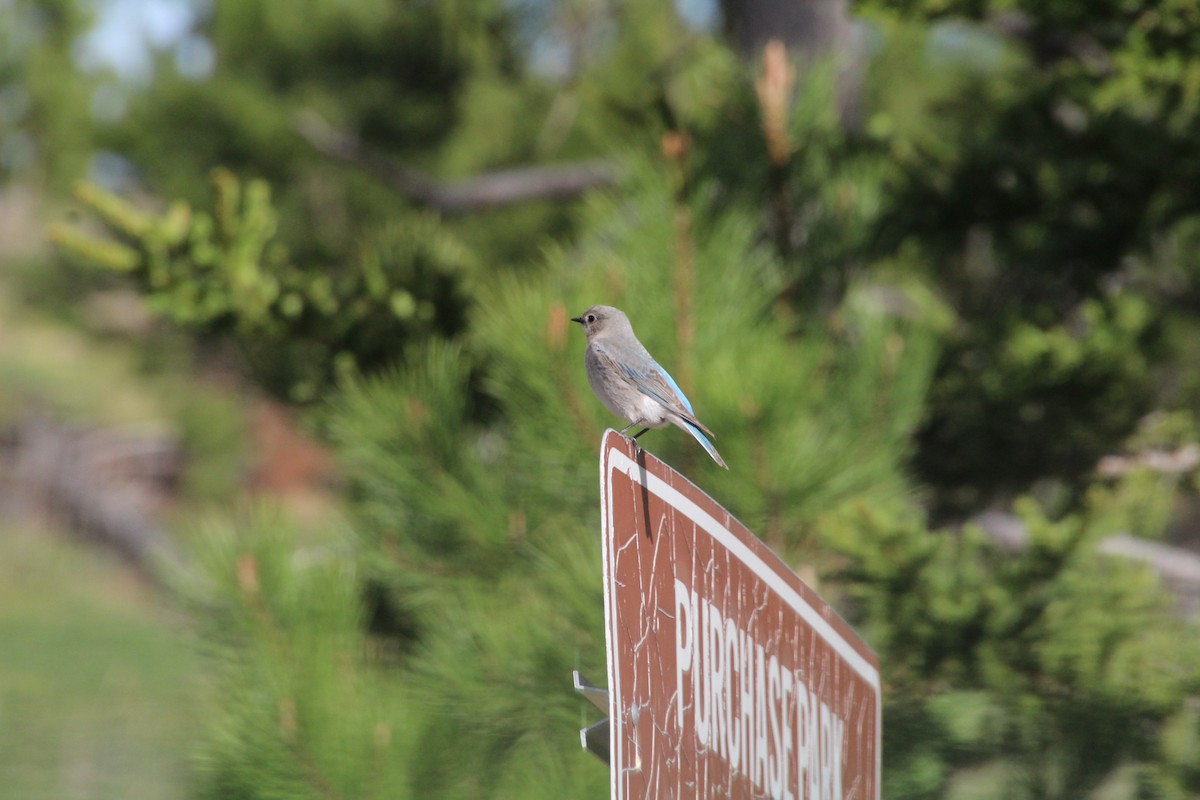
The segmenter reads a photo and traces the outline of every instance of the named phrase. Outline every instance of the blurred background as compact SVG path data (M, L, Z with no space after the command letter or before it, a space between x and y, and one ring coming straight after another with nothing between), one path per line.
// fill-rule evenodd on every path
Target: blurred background
M619 305L689 394L731 468L725 474L680 431L651 432L641 443L691 477L795 566L879 651L885 683L885 798L1189 798L1200 792L1200 1L966 0L442 0L0 0L0 796L19 798L604 798L608 770L579 748L577 729L598 716L570 690L570 670L605 675L596 454L609 417L587 388L575 315L594 302Z

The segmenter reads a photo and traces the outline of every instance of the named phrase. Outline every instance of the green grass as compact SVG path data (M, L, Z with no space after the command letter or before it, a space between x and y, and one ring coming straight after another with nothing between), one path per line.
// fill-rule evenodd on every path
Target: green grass
M182 619L156 589L144 583L124 565L89 547L64 540L58 532L0 522L0 798L40 799L107 798L170 800L187 796L189 785L188 761L198 729L197 658Z

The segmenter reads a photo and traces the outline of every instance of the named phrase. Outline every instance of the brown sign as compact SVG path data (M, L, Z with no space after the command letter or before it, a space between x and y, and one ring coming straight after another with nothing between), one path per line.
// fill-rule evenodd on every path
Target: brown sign
M760 540L691 482L611 429L601 444L601 484L613 798L773 798L777 800L871 800L880 794L881 688L877 657L853 630Z

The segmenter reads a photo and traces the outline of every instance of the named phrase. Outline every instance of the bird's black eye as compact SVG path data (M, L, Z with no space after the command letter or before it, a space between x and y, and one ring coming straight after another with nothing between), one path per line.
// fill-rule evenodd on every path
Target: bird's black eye
M591 323L596 321L596 315L594 314L587 314L585 318L587 322Z

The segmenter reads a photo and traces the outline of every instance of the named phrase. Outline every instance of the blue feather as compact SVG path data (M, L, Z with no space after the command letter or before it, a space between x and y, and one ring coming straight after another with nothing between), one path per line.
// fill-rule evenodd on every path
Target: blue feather
M727 469L729 469L718 453L715 447L705 435L704 433L695 426L685 421L686 430L700 443L717 464Z
M652 361L653 366L669 386L688 413L695 415L692 406L682 390L668 372L655 362Z

